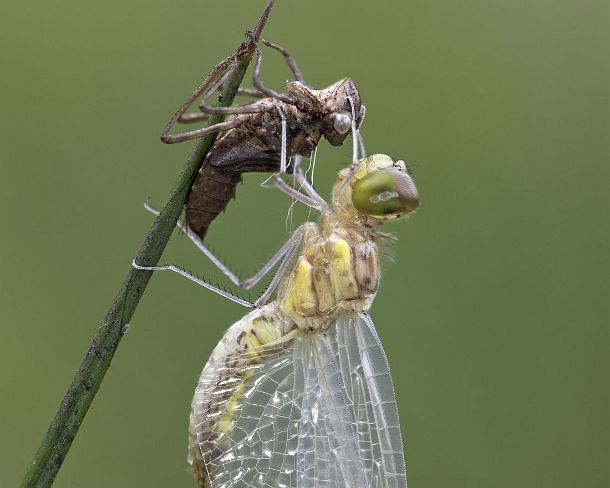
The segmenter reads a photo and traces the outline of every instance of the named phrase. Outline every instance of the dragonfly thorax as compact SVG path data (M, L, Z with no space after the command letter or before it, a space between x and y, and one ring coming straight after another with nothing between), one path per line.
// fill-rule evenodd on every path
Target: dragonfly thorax
M377 247L373 241L365 237L362 233L342 227L335 222L331 228L327 225L307 224L302 251L296 262L284 288L279 295L279 309L302 330L324 330L333 320L340 311L368 311L378 287L380 274Z

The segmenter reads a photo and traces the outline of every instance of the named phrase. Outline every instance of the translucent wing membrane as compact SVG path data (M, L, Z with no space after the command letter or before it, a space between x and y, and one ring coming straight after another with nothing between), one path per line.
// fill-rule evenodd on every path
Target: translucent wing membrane
M366 476L372 487L406 487L407 483L403 446L394 389L386 356L372 321L368 314L361 314L357 316L343 316L338 321L336 329L336 339L330 337L328 341L333 347L333 353L337 358L342 383L344 386L361 456L366 470Z
M198 450L193 456L203 458L207 477L212 488L281 487L351 488L358 487L406 487L406 473L396 403L386 357L368 314L341 316L325 333L297 333L289 340L277 343L253 359L252 351L224 355L224 364L218 364L216 353L206 367L199 384L193 414L194 433ZM239 331L230 330L223 342L239 336Z
M298 425L297 472L297 487L341 487L370 486L365 478L363 462L359 452L354 433L354 427L348 406L348 400L342 387L330 346L321 334L315 336L299 338L300 345L295 345L295 366L304 366L305 379L301 405L301 418Z

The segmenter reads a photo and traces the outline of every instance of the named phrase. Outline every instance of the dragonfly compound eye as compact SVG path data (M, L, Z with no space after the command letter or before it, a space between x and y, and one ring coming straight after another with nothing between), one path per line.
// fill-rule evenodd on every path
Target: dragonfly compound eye
M407 213L416 209L419 203L419 196L414 183L409 175L399 170L379 170L371 173L356 182L352 189L352 202L358 211L371 216L388 216L392 214L399 215Z

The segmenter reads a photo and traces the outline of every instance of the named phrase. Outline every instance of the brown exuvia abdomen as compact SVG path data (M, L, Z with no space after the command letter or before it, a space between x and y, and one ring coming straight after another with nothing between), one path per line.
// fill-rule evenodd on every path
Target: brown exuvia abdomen
M279 119L262 120L261 116L270 114L256 114L252 122L227 131L214 144L203 163L192 187L185 206L187 226L203 239L211 222L226 208L230 200L235 197L236 185L242 181L241 174L249 172L276 172L280 170L280 140L281 128ZM298 153L308 155L319 139L321 135L314 125L313 130L307 130L289 118L288 131L288 142L286 150L288 158ZM291 172L292 168L288 166L287 173Z
M237 171L229 171L204 163L200 169L192 187L185 206L187 226L203 239L211 222L215 219L217 215L224 211L230 200L234 198L237 184L242 180L241 173Z

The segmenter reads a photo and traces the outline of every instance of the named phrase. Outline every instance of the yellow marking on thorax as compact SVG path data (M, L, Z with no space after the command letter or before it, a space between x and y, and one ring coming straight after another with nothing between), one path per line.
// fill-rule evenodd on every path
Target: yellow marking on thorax
M290 279L286 294L282 300L280 305L285 314L298 323L299 319L304 316L309 316L315 314L317 310L317 300L312 281L312 271L313 267L305 257L301 256L298 260Z
M326 254L323 238L317 238L314 242L307 245L302 253L309 261L312 265L312 276L313 284L318 304L318 311L323 312L327 311L335 305L330 275L330 263Z
M350 246L346 240L339 238L331 238L329 242L331 267L331 279L333 284L335 301L338 302L358 297L358 287L354 275L352 260L351 250Z

